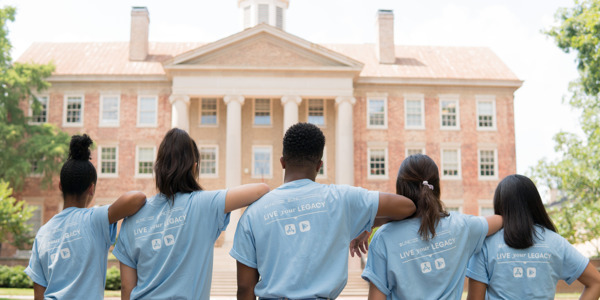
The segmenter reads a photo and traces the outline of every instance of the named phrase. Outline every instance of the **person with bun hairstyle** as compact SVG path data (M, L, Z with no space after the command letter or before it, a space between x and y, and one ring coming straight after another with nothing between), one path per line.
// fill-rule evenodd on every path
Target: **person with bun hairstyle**
M504 228L486 239L481 252L472 257L468 266L467 275L469 282L468 299L554 299L557 283L560 278L570 284L577 279L585 286L580 299L600 299L600 274L587 258L578 252L567 240L556 233L556 229L545 209L535 184L527 177L515 174L507 176L497 186L494 196L494 213L503 216Z
M244 207L257 200L270 190L265 183L248 184L226 190L209 191L203 190L197 181L199 174L200 155L195 141L183 130L175 128L167 132L159 147L154 169L158 194L148 200L147 204L135 215L124 220L119 238L113 253L120 262L122 286L121 293L122 299L209 299L212 275L214 244L222 231L226 229L231 211Z
M117 230L117 221L127 216L134 214L144 205L146 197L142 192L129 192L122 195L112 205L88 208L94 196L97 178L96 169L90 161L91 157L90 148L93 142L86 134L82 136L76 135L71 138L69 155L61 170L59 187L63 194L64 208L39 229L34 241L31 258L25 272L34 282L34 299L103 299L106 278L108 250L115 241Z
M363 279L370 283L369 300L385 299L461 299L467 264L470 257L481 249L486 236L498 231L502 225L501 216L479 217L452 212L447 213L440 198L441 191L438 167L432 159L425 155L418 154L409 156L403 161L399 170L396 185L396 193L412 199L416 206L416 212L411 218L401 221L387 223L379 228L374 235L369 246L367 265L362 274ZM359 247L354 242L351 251L358 253ZM365 234L362 239L360 244L364 243Z

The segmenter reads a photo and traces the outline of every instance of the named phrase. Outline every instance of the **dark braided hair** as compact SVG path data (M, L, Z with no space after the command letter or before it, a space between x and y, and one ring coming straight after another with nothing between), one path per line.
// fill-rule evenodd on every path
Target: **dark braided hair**
M316 166L320 161L322 159L325 142L325 137L320 129L315 125L308 123L297 123L289 128L286 132L283 141L283 158L286 164L294 166Z
M68 160L64 164L60 173L60 179L63 195L71 195L80 196L89 188L91 184L95 184L97 180L97 176L96 169L90 161L91 157L90 147L93 143L92 139L87 134L75 135L71 138Z

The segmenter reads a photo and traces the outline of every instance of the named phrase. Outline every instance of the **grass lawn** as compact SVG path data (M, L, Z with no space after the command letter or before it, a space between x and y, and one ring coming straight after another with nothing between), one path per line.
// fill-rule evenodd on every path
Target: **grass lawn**
M9 288L0 288L0 295L22 296L33 296L33 289L29 289ZM105 291L105 297L120 297L120 292L119 290L115 291L107 291L109 290ZM4 300L4 298L0 298L0 300Z

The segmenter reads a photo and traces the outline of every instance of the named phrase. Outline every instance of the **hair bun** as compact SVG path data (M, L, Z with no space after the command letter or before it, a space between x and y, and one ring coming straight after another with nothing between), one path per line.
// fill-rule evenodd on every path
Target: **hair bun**
M70 144L69 156L68 159L78 160L82 160L86 161L91 159L91 154L90 147L93 143L92 139L86 134L81 135L76 135L72 136Z

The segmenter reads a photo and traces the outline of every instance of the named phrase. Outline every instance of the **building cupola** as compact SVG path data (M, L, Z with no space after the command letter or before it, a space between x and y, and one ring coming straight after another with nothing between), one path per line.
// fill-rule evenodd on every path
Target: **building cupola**
M239 0L238 5L241 10L243 26L244 29L252 27L262 23L265 23L283 30L285 29L285 21L286 11L289 5L289 0Z

